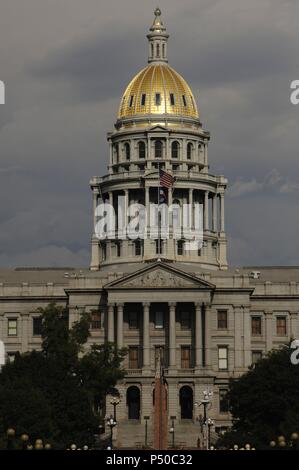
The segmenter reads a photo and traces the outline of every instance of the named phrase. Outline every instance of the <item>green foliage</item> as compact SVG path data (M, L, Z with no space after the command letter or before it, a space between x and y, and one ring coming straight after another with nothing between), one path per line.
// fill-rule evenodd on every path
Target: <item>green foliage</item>
M293 365L290 360L291 351L290 347L285 346L278 350L274 350L237 380L231 380L229 394L230 410L233 417L233 426L231 431L225 434L220 443L229 447L234 444L244 445L247 441L257 448L269 448L269 442L281 435L285 435L288 439L292 432L299 432L299 404L297 392L299 385L299 366Z
M59 449L64 449L73 442L79 446L92 444L94 434L98 433L99 417L97 413L99 404L103 403L107 390L115 385L124 375L121 365L125 351L119 350L112 343L99 346L94 345L83 354L85 344L89 336L90 317L84 314L69 330L67 310L50 303L45 309L39 309L42 317L42 352L33 351L25 354L17 354L14 362L6 364L3 368L0 375L0 431L2 431L2 440L0 437L0 448L6 445L4 435L7 428L11 427L15 429L18 436L24 433L29 434L32 444L38 438L42 438Z

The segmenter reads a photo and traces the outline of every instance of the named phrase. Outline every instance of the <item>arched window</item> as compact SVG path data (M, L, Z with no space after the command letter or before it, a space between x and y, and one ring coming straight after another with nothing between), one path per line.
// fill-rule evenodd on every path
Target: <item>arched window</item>
M152 59L154 55L154 45L155 44L151 43L151 55Z
M130 145L129 143L125 143L124 146L125 152L125 156L126 160L130 160Z
M161 57L160 56L160 46L158 43L156 47L157 58Z
M193 391L191 387L187 386L183 386L180 390L179 398L180 398L181 419L193 419Z
M189 159L189 161L192 157L193 147L192 143L189 142L187 145L187 159Z
M172 143L171 150L171 157L174 158L178 158L179 156L179 143L176 141Z
M155 158L162 158L163 152L163 145L161 140L156 140L155 143Z
M162 47L163 54L163 58L165 58L165 54L166 56L165 51L165 44L163 44Z
M138 148L139 158L144 159L145 157L145 150L146 152L145 143L141 141L138 144Z
M128 419L139 420L140 418L140 392L139 388L135 386L132 386L127 389L126 399L127 397L128 418Z

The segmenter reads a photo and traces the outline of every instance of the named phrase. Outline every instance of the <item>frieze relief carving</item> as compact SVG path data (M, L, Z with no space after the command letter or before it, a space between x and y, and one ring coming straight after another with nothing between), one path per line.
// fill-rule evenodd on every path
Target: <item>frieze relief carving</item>
M180 277L165 271L159 269L135 278L123 284L123 287L176 287L193 287L198 285L197 283L192 281L185 278Z

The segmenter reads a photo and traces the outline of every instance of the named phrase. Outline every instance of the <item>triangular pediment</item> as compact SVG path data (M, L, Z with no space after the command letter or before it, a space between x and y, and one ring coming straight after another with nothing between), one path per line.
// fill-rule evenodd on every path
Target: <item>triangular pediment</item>
M214 285L202 279L171 266L161 262L158 262L153 264L110 283L105 286L106 289L155 289L194 289L211 290L215 288Z
M165 127L161 125L156 125L150 128L150 132L157 131L162 131L160 130L164 131L167 130L166 127Z

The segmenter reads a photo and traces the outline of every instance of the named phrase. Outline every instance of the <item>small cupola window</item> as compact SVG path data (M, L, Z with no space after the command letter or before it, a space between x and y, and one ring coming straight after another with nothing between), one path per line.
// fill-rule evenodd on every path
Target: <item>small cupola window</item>
M170 93L170 102L171 106L174 106L175 104L175 98L174 93Z
M160 106L161 104L161 93L156 93L155 96L155 102L156 106Z
M129 106L131 108L133 106L134 96L135 95L131 95L130 97Z
M141 106L145 106L146 102L146 95L144 92L141 97Z

